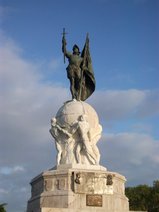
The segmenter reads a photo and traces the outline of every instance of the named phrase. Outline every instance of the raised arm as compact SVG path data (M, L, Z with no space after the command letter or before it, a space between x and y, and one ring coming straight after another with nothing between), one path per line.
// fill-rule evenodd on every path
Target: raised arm
M64 55L64 64L65 62L65 57L69 58L71 55L71 53L67 51L66 47L67 43L64 35L63 34L62 43L62 51Z
M65 35L63 35L62 40L62 51L64 54L65 57L67 51L66 48L67 43L65 37Z

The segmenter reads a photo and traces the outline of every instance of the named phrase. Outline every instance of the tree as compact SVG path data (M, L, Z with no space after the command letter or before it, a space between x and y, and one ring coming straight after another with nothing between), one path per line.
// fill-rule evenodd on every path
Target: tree
M149 203L148 198L149 200L150 191L149 187L146 185L141 185L134 187L130 188L126 188L126 195L128 196L129 200L130 211L131 210L141 210L145 211L148 210L148 205Z
M2 203L4 204L0 204L0 212L6 212L5 208L3 207L7 205L6 203Z
M125 192L126 192L127 197L129 198L129 202L130 210L141 210L151 212L159 212L159 180L153 182L153 186L151 187L147 185L141 185L134 187L130 187L126 188Z
M151 205L151 209L150 207L149 211L154 212L159 212L159 180L153 182L153 187L151 189L151 200L150 198Z

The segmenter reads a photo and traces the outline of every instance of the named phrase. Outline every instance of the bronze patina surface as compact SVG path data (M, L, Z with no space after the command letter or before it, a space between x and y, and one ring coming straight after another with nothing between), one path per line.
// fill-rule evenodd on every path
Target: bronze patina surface
M87 206L102 207L102 195L86 195L86 204Z
M75 44L72 49L73 51L72 53L68 51L67 52L66 46L67 44L65 36L66 34L64 28L63 32L62 43L62 49L64 56L64 64L65 62L65 57L67 58L69 63L66 69L67 71L67 76L70 81L70 90L72 95L72 99L74 99L84 101L94 92L95 88L95 82L94 73L93 71L91 59L89 47L89 42L88 33L87 35L84 47L81 53L79 47Z

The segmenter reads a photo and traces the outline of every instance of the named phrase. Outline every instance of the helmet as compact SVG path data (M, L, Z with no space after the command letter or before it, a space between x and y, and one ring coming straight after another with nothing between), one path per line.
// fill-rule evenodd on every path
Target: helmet
M80 50L78 46L76 44L74 45L72 50L75 51L73 50L77 49L79 54L80 54Z

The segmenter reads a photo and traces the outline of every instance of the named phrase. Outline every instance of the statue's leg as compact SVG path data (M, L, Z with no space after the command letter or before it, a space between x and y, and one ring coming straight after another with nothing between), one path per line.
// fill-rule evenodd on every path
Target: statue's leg
M68 69L67 67L67 76L70 82L70 89L72 97L73 100L75 98L74 91L74 73L73 68L69 67Z
M99 164L100 158L100 153L98 148L95 143L94 145L93 143L92 148L94 153L96 157L96 164Z
M81 157L80 153L81 149L81 145L79 144L77 144L75 153L75 157L77 161L77 163L81 163Z
M57 156L56 160L57 158L57 165L61 164L60 163L62 153L62 149L59 143L57 142L56 142Z
M76 98L75 94L73 93L75 93L74 86L74 79L75 78L71 77L70 82L70 89L72 97L72 99Z
M75 76L76 80L75 84L76 96L77 100L80 100L81 98L81 89L82 89L81 85L81 81L80 74L79 75L80 70L77 70L76 74L76 78Z
M84 148L86 152L88 159L93 163L91 164L96 164L97 162L96 161L96 157L94 153L90 144L88 143L91 141L87 140L84 139L83 141L85 148Z
M88 159L90 160L93 165L97 164L95 159L92 155L91 153L86 150Z

